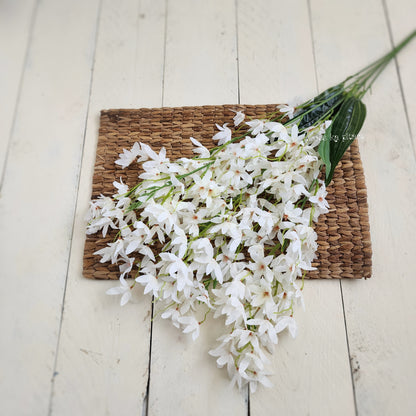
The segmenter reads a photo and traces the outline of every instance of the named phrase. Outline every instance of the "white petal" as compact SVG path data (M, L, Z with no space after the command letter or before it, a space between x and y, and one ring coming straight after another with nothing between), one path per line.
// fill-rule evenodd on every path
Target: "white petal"
M120 305L123 306L128 303L131 298L132 294L131 295L131 291L128 291L124 293L120 301Z

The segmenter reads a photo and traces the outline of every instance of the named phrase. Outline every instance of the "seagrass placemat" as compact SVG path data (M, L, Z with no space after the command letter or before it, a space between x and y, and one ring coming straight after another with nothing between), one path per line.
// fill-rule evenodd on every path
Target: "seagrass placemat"
M261 118L276 111L276 105L225 105L221 106L208 106L123 110L106 110L101 112L99 135L92 189L92 199L102 194L108 197L115 193L112 182L121 178L130 186L136 184L139 168L133 165L124 170L114 164L123 148L130 149L134 142L145 142L157 150L164 145L171 160L181 157L193 157L192 146L189 137L194 137L208 147L213 147L212 137L217 130L215 124L232 123L232 119L235 114L232 110L243 110L247 117ZM314 226L318 236L318 248L317 257L313 265L318 269L307 273L306 278L369 278L371 274L371 246L366 187L358 145L355 140L336 169L332 183L328 188L327 200L330 206L329 212L319 217L319 223ZM99 262L100 257L92 254L114 239L114 233L110 233L105 239L98 233L86 237L84 256L84 277L96 279L118 279L118 266Z

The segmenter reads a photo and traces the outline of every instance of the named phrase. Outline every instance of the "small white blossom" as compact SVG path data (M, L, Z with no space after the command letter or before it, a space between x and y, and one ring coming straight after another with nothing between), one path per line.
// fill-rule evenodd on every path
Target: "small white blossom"
M123 153L119 154L119 159L114 162L119 165L123 168L123 169L129 166L136 158L140 153L141 151L139 143L135 143L130 151L125 149L123 149Z
M295 338L297 334L297 326L296 322L293 317L287 316L283 316L277 319L277 323L275 327L276 332L279 333L283 331L284 329L288 328L289 331L292 337Z
M152 293L153 296L158 297L159 292L161 285L155 276L151 274L146 274L139 276L134 280L137 282L144 286L145 286L144 293L144 294L151 293Z
M178 318L178 322L184 326L183 332L186 333L192 333L192 339L195 340L199 335L200 328L199 323L193 316L184 316Z
M265 124L263 120L255 119L254 120L248 121L245 123L250 127L249 130L253 136L255 136L260 133L264 131L265 127Z
M216 133L213 137L213 140L218 140L218 145L221 145L231 140L231 130L227 127L227 123L222 126L222 127L217 124L216 125L219 131L220 132Z
M120 277L120 285L116 287L111 288L106 291L106 294L111 295L121 295L120 305L123 306L128 303L132 296L131 289L130 285L129 285L123 277Z
M327 192L324 184L321 184L321 186L315 194L309 197L309 201L314 204L315 204L321 209L321 213L325 213L328 212L329 205L328 204L325 198L327 194Z
M245 118L245 114L240 111L237 111L231 110L234 111L236 114L233 119L234 120L234 124L236 127L241 124L244 120Z
M287 105L282 105L277 108L279 108L281 113L282 113L291 119L293 118L295 109L294 108L293 106Z

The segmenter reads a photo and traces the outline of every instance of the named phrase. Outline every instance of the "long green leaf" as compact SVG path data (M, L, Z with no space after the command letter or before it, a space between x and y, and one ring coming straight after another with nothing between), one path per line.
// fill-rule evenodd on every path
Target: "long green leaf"
M344 98L343 93L344 90L342 84L332 87L326 90L313 99L297 116L302 118L299 124L299 130L301 131L313 125L314 125L332 110L336 110L339 105L340 105Z
M332 178L335 169L345 152L357 136L363 125L366 115L366 108L360 99L353 96L351 96L344 101L332 124L332 135L330 145L330 152L331 168L329 174L326 175L326 184L329 184Z

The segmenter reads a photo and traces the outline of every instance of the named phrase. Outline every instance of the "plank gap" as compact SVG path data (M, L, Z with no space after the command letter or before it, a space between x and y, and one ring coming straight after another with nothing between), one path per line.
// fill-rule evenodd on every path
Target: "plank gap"
M345 308L344 303L344 299L341 279L339 283L341 301L342 307L342 311L344 324L346 345L347 349L348 359L349 366L351 379L352 389L355 415L358 415L355 387L351 358L347 326ZM311 4L311 0L307 0L308 15L310 31L312 47L313 63L314 67L316 90L318 94L320 92L319 87L317 61L315 43L315 39L313 25Z
M62 332L63 318L67 287L70 263L71 265L72 247L72 243L75 227L75 220L77 211L79 191L83 157L84 153L88 119L90 107L92 91L94 69L95 65L95 59L97 47L102 5L103 0L99 0L95 25L95 29L93 49L91 70L89 83L88 100L84 122L83 135L79 164L77 185L74 198L75 204L73 211L72 226L70 237L70 242L69 246L68 259L66 267L64 287L63 291L61 311L54 360L51 381L48 410L48 416L51 416L53 411L53 401L55 382L55 377L57 374L57 367L61 334Z
M164 33L163 54L163 63L162 76L161 97L161 104L162 108L164 105L165 93L165 89L166 67L166 54L167 46L166 48L167 42L167 25L168 17L167 19L168 13L168 0L165 0L165 4L164 27Z
M416 162L416 152L410 120L407 103L406 101L400 69L398 63L398 59L397 54L394 58L394 62L398 80L400 92L401 97L404 109L405 116L410 138L413 154L415 160ZM391 47L394 48L395 46L391 24L388 8L387 3L386 5L386 0L382 0L382 4L389 36Z
M13 112L12 120L8 136L7 141L4 157L3 165L0 180L0 194L2 192L6 171L8 158L10 150L11 140L16 124L17 110L20 103L24 74L27 66L28 58L33 36L33 32L36 20L40 0L37 0L34 4L30 19L29 28L24 57L23 63L19 79L16 99Z
M235 0L235 21L236 41L236 54L237 84L237 96L238 104L241 104L240 95L240 78L239 57L239 40L238 19L238 0Z
M149 412L149 402L150 392L151 370L152 347L152 345L153 325L154 311L154 296L152 296L151 310L151 314L150 318L151 320L150 329L149 350L148 371L148 377L146 389L146 394L144 398L143 405L143 411L142 416L148 416Z
M309 25L311 40L312 51L313 61L315 79L316 89L317 93L319 93L319 87L317 69L316 58L315 43L313 27L312 19L311 4L310 5L311 0L307 0L308 15Z
M247 388L247 416L251 416L250 398L250 386L248 383Z
M345 331L345 336L348 355L350 371L352 387L354 406L355 415L358 415L358 409L357 405L356 394L354 378L354 373L352 365L352 357L350 351L347 322L345 309L343 292L342 285L342 281L340 280L339 282L340 286L340 290L342 306L343 315Z

